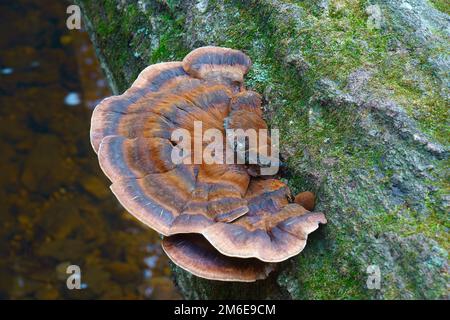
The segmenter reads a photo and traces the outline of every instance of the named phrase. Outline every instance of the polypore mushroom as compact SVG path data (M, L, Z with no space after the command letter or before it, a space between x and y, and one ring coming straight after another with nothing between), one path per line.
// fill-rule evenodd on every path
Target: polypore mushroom
M273 268L273 262L279 262L299 253L306 244L307 235L318 228L319 223L327 223L323 213L313 213L309 202L301 200L292 203L289 188L279 180L260 176L260 170L271 158L262 154L260 147L271 149L271 140L259 141L256 148L244 146L259 161L249 164L246 156L242 164L212 163L196 162L193 154L183 150L180 140L173 137L176 131L182 129L195 139L199 134L196 130L196 123L201 123L203 130L216 129L227 140L226 129L268 129L261 112L261 98L257 93L245 90L243 79L251 64L250 59L240 51L217 47L203 47L193 51L181 62L160 63L146 68L124 94L103 100L94 110L91 125L91 144L98 155L100 166L112 183L111 189L121 204L133 215L145 224L165 236L163 249L175 263L201 277L229 281L252 281L266 277ZM173 160L173 154L182 155L179 162ZM238 147L232 142L232 153Z

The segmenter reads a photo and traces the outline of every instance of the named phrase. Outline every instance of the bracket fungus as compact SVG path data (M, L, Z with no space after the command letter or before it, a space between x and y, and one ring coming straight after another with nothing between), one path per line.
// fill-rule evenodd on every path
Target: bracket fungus
M261 175L260 170L269 159L264 157L259 148L272 146L269 136L266 141L260 140L256 150L256 162L249 163L250 158L245 157L236 162L209 163L192 161L193 154L183 150L180 139L174 139L174 131L181 129L193 136L195 146L197 133L194 123L201 123L203 131L213 128L222 135L223 141L228 141L227 130L232 129L268 129L261 110L261 99L258 93L245 89L244 77L251 65L251 59L240 51L227 48L207 46L194 50L186 56L182 62L169 62L152 65L143 70L130 88L121 95L104 99L95 109L92 116L90 137L93 148L98 155L100 166L112 183L111 189L125 209L146 225L163 235L163 249L174 263L198 276L214 280L247 282L266 278L275 267L276 263L298 254L305 247L308 234L327 222L323 213L311 212L314 206L314 195L308 192L300 194L293 200L286 185L272 176ZM238 146L233 141L231 149L233 160ZM182 161L173 161L173 154L181 154ZM244 144L245 156L251 148Z

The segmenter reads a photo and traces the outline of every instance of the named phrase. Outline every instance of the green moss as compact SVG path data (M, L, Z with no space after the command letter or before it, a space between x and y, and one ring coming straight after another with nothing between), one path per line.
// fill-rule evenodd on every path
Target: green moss
M367 68L375 71L371 84L372 88L378 88L382 94L393 92L393 98L402 104L413 118L416 118L421 128L442 143L448 143L449 131L446 125L447 107L439 92L439 85L435 83L433 72L426 61L416 62L427 58L409 53L405 50L398 52L389 47L396 41L401 41L401 37L390 30L378 30L368 28L366 24L367 18L365 11L366 1L331 1L330 15L317 17L307 16L311 27L305 29L304 34L300 34L300 46L305 57L313 66L309 74L310 79L330 78L345 86L347 75L358 68Z
M106 0L102 5L90 0L86 0L84 4L88 11L101 12L93 17L92 22L101 48L107 48L103 53L110 69L120 71L116 79L120 91L124 91L144 67L157 62L181 59L188 51L183 44L182 35L183 17L175 17L172 11L178 1L160 2L151 2L144 13L135 3L129 3L119 6L115 0ZM117 19L118 15L122 19Z
M312 239L307 247L298 258L298 278L300 290L297 298L302 299L366 299L370 297L367 290L364 288L365 280L360 269L349 260L345 258L344 252L334 252L330 254L331 252L321 248L317 245L313 245L315 239ZM346 248L345 243L339 250ZM334 241L335 243L340 241Z
M315 5L309 1L298 1L305 14L302 20L303 27L299 30L296 26L299 21L286 21L285 25L267 26L264 34L270 38L267 42L279 50L295 51L299 50L308 65L307 71L303 75L302 80L308 82L307 86L311 88L316 80L326 78L336 81L342 90L346 87L348 75L359 68L364 68L373 71L373 77L370 84L374 89L378 89L383 97L387 93L404 106L409 114L416 119L422 130L444 144L448 144L449 130L447 124L447 105L444 99L440 96L439 85L435 82L433 72L424 56L404 50L398 50L391 48L394 42L401 43L402 37L389 29L385 30L372 29L367 27L367 16L365 9L368 5L368 1L339 1L330 1L329 14L319 14ZM249 29L245 15L241 13L244 23L237 22L240 34L246 33L244 37L240 37L234 41L228 40L228 43L236 44L244 49L248 45L242 45L243 41L253 36L261 37L261 33L256 34ZM273 58L277 57L277 49Z
M450 15L450 8L448 0L430 0L430 1L434 6L434 7L442 12L447 14Z
M406 53L402 55L392 55L387 59L380 61L378 71L370 82L370 86L375 90L382 92L389 91L395 100L401 104L412 118L416 119L422 131L433 137L438 141L444 144L448 144L450 135L449 128L446 124L448 120L448 106L444 99L440 96L439 85L434 79L432 73L425 64L420 63Z
M159 43L157 47L153 50L151 54L150 63L155 63L159 62L168 61L180 60L190 51L183 45L182 34L182 29L184 20L183 17L176 17L169 13L165 13L161 15L161 19L164 26L162 31L159 36Z
M369 222L372 226L374 231L379 233L392 232L404 237L416 234L423 234L430 238L435 239L443 247L448 247L448 242L449 238L446 230L448 229L449 225L448 221L444 221L443 218L442 213L434 211L435 206L429 207L434 209L432 211L427 217L418 217L416 212L406 205L399 205L382 214L373 216Z

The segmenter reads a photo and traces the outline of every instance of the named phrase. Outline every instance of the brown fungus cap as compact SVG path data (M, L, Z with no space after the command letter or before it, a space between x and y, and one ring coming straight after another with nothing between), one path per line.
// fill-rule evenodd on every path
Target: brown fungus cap
M106 136L119 134L119 129L118 120L127 121L121 118L125 115L135 114L138 111L132 110L140 104L136 104L141 98L153 93L164 92L163 97L167 96L167 92L172 92L176 93L190 90L201 82L191 78L184 70L181 62L168 62L151 65L142 71L129 89L125 91L122 95L109 97L100 102L95 109L92 116L90 133L91 143L97 153L101 140ZM153 99L159 96L153 95Z
M261 262L279 262L299 253L305 247L307 235L316 229L320 223L326 223L325 215L307 211L303 205L308 206L306 202L290 203L289 188L279 180L256 177L245 164L187 164L182 161L176 164L172 160L172 153L181 154L180 142L171 136L175 129L185 129L195 139L194 121L201 121L203 131L214 127L224 136L226 128L257 129L268 128L262 116L260 94L244 90L243 79L251 64L250 59L240 51L216 47L203 47L193 51L181 62L160 63L146 68L128 90L121 95L104 99L93 112L91 124L91 143L98 155L101 168L112 182L111 189L123 206L134 216L153 229L166 236L165 249L175 262L186 269L203 277L227 280L220 272L228 268L233 271L238 260L252 261L261 265L250 266L228 280L247 281L261 278L267 265ZM189 262L200 257L208 262L216 276L189 266ZM183 154L187 157L193 158L192 154Z
M265 263L254 258L244 259L230 257L220 254L203 236L196 234L180 234L164 238L162 242L163 249L172 261L180 267L188 271L197 276L212 280L246 282L252 282L258 280L265 279L275 268L275 264Z
M206 81L222 83L232 88L236 92L241 91L243 88L244 76L248 71L251 66L251 61L249 57L240 51L228 48L210 46L206 46L194 50L185 57L183 61L183 67L187 73L196 78L205 79Z
M249 212L243 216L229 224L217 223L207 228L202 233L214 247L224 255L243 258L254 257L267 262L280 262L301 252L306 244L308 234L314 231L319 227L319 223L325 224L327 221L322 213L310 212L296 203L289 203L289 188L279 180L271 179L253 178L251 182L245 198L248 202Z
M201 121L204 129L211 128L223 129L223 122L228 113L232 93L222 85L211 85L205 84L187 92L167 93L164 97L159 93L140 98L138 102L123 100L123 105L130 103L124 110L133 110L129 113L123 110L115 121L117 135L108 136L103 138L98 151L100 166L113 183L111 189L125 208L143 222L164 235L186 232L200 232L206 227L218 221L229 222L246 213L248 209L244 198L249 181L249 176L243 166L221 164L206 165L174 164L171 157L173 150L178 148L175 141L170 140L171 132L179 127L194 134L193 121Z

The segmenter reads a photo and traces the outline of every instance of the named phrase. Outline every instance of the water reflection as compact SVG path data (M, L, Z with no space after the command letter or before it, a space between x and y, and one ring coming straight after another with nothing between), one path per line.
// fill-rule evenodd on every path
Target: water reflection
M0 217L2 224L0 231L0 297L8 299L117 298L135 299L144 298L175 298L179 297L171 282L167 261L161 250L157 234L141 225L122 209L109 190L109 183L100 171L89 142L89 125L92 109L100 99L110 94L102 75L87 36L84 32L65 29L66 5L63 1L23 0L5 0L0 3L1 20L0 57L0 146ZM66 285L66 268L73 263L81 267L82 290L67 290Z

